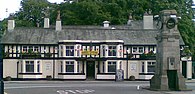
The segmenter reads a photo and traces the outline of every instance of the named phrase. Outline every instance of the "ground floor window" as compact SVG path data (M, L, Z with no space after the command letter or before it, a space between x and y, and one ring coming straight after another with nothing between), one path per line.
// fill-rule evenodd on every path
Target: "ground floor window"
M26 64L26 72L28 72L33 73L34 71L34 61L27 61L25 62Z
M147 62L147 73L154 73L155 71L155 66L156 62ZM142 74L144 71L144 67L145 65L144 64L146 63L142 62Z
M155 62L148 62L148 72L150 73L154 73L155 71Z
M108 65L108 73L115 73L116 71L116 62L114 61L115 62L110 62L109 60Z
M69 73L74 73L74 61L66 61L66 72Z
M27 61L21 62L20 67L21 71L20 69L21 73L40 73L42 69L41 68L41 62L36 60L35 61L33 60L31 61Z

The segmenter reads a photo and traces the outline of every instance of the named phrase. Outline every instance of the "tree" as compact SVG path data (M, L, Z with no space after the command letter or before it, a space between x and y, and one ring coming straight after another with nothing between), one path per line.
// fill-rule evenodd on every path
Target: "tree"
M22 26L35 26L39 27L42 24L44 15L45 15L44 12L47 8L49 6L49 2L46 0L23 0L21 2L21 4L22 8L21 6L20 11L16 13L17 17L16 15L16 19L20 20L19 22L18 24ZM20 22L21 21L22 19L22 22ZM28 23L30 24L27 24Z

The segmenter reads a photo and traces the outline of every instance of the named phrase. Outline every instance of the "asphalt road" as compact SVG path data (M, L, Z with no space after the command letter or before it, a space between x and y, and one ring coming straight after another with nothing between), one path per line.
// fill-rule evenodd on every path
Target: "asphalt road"
M149 86L149 82L147 81L126 81L122 82L108 81L18 81L16 82L12 81L10 82L5 82L5 92L8 94L184 94L182 93L189 94L195 94L195 91L177 92L159 91L151 91L144 89L141 88ZM188 88L195 90L195 82L191 83L187 83Z

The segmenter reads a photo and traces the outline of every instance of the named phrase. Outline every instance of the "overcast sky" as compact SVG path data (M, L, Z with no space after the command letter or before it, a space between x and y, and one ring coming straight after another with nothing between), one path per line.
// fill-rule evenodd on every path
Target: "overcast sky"
M10 13L16 13L14 12L19 11L20 5L20 1L22 0L0 0L0 20L2 20L7 17L8 17ZM65 1L63 0L48 0L49 2L56 3L54 2L59 3ZM6 9L7 7L7 11L6 13Z
M10 13L16 13L14 12L19 11L20 5L20 1L22 0L0 0L0 20L2 20L7 17L8 17ZM48 0L49 2L56 3L54 2L59 3L65 1L63 0ZM6 13L6 9L7 7L7 11Z

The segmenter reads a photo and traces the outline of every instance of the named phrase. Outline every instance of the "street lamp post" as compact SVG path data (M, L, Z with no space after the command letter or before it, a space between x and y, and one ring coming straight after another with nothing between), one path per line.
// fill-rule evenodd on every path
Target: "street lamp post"
M3 58L2 45L0 41L0 94L4 94L4 88L3 75Z

